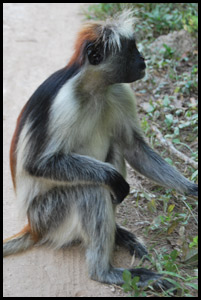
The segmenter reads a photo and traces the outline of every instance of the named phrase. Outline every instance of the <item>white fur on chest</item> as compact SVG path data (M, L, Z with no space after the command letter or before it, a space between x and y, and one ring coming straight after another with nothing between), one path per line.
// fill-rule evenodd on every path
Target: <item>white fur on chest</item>
M112 130L114 123L108 109L105 109L107 99L97 99L92 97L83 105L76 97L74 87L75 79L73 78L64 85L56 97L53 104L50 117L52 121L49 130L49 143L46 152L46 154L59 151L63 151L65 153L69 153L71 152L80 154L90 156L99 160L104 161L108 152Z
M75 153L77 153L82 155L86 155L92 157L101 161L105 161L109 149L110 143L110 139L109 135L104 135L102 132L98 131L94 131L92 134L86 137L86 140L82 139L82 143L79 145L74 149ZM85 132L83 132L83 137L85 136Z
M128 111L134 116L134 108L135 104L129 90L123 86L117 85L109 88L102 93L94 93L94 96L89 93L82 94L82 89L78 88L76 90L76 84L79 79L80 78L76 76L69 80L61 89L55 99L51 109L51 124L49 128L49 143L46 150L46 154L62 151L65 153L76 153L93 157L99 160L104 161L107 155L111 143L111 139L114 135L123 130L124 124L128 116Z

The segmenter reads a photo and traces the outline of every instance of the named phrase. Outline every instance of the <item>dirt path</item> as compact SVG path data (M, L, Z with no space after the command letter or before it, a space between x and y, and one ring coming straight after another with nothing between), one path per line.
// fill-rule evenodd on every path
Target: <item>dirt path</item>
M59 3L40 4L36 3L27 4L29 3L4 3L4 116L4 180L4 238L8 237L21 230L21 229L27 221L19 220L12 185L10 174L8 157L11 138L14 131L16 119L21 109L27 100L41 82L47 78L51 73L64 66L72 53L72 43L75 37L75 33L78 29L84 17L79 14L81 5L84 4L74 3L65 4ZM77 245L69 249L56 251L42 247L33 249L22 254L8 257L4 259L4 297L74 297L79 296L108 297L117 297L122 294L119 288L98 283L88 279L87 270L84 255L84 250Z

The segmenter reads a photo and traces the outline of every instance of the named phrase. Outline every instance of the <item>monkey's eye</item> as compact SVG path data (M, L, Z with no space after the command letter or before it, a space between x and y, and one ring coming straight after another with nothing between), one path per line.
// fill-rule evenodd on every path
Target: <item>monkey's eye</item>
M88 59L90 64L94 65L98 65L103 59L103 55L101 50L99 46L95 46L94 44L90 44L87 48L87 53Z

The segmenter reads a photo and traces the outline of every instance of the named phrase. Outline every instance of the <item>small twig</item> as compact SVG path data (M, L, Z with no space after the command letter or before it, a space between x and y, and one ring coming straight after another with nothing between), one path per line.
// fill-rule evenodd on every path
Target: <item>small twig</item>
M165 139L160 131L155 125L151 125L151 127L156 134L157 139L161 142L161 144L169 148L168 149L168 150L177 157L185 161L185 163L187 163L191 165L194 169L198 169L198 163L196 162L192 159L187 156L175 148L171 142Z
M197 224L198 224L198 220L194 215L191 209L187 203L187 202L182 199L181 200L187 208L190 213L194 219L196 223Z

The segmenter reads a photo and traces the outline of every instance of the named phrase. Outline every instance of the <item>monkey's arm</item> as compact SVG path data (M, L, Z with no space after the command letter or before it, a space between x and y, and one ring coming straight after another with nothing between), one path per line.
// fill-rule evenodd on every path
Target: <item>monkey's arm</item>
M26 171L28 171L30 175L38 177L42 177L53 181L57 181L65 182L73 184L102 184L110 187L114 194L115 198L114 203L120 203L126 197L129 192L129 185L119 173L110 164L99 161L90 157L77 154L67 154L58 153L53 155L49 159L44 159L39 163L35 162L27 163L25 167Z
M170 165L146 143L143 137L138 133L134 130L133 135L132 143L126 146L124 152L125 158L131 166L143 175L163 186L174 189L182 193L187 193L185 194L191 195L198 196L198 186L188 180L182 175L173 167Z

